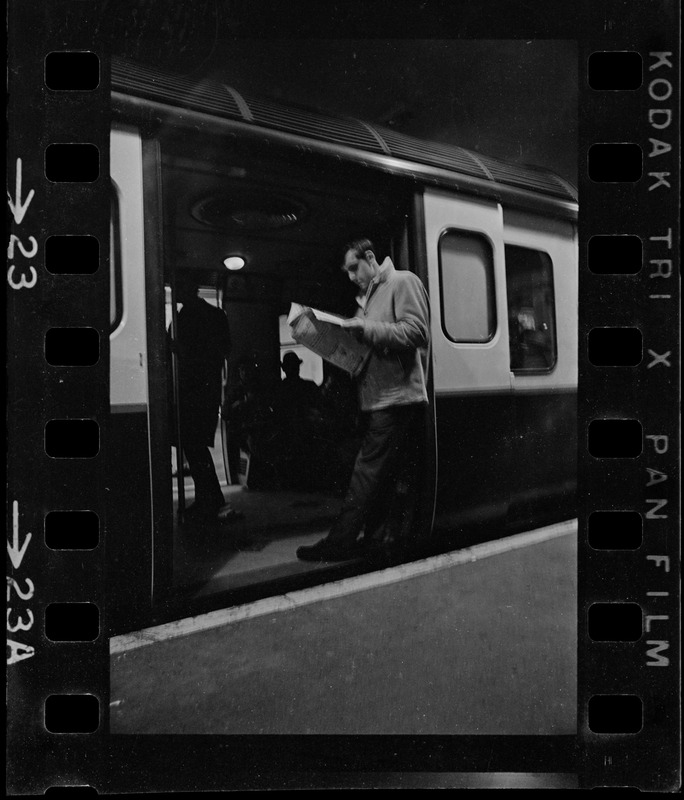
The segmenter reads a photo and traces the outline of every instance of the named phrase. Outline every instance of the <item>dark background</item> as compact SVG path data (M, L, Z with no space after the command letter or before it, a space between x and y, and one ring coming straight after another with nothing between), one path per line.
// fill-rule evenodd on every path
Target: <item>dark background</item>
M577 117L578 63L576 42L568 39L500 38L506 3L496 4L501 13L490 28L495 38L448 38L447 33L462 34L458 26L444 23L444 39L433 36L440 31L438 9L430 16L430 38L411 38L411 19L419 22L429 3L415 3L403 27L393 17L390 24L369 26L370 15L353 25L336 4L320 3L307 15L297 3L254 3L246 5L225 0L189 0L181 4L155 0L112 0L104 3L113 54L172 71L198 82L208 79L219 80L243 93L364 119L425 139L454 144L498 158L546 167L577 184ZM339 35L352 29L354 39ZM374 7L380 5L369 0L367 11Z

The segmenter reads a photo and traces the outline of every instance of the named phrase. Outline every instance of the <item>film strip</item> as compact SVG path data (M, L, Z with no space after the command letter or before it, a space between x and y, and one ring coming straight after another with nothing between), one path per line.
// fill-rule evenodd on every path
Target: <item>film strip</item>
M106 583L107 564L117 546L107 540L108 463L113 445L109 437L110 225L109 145L110 129L110 38L115 35L102 4L73 0L9 4L8 272L7 281L9 389L7 635L9 791L17 794L42 792L52 786L91 786L102 792L251 788L350 781L353 772L372 785L373 775L441 773L446 786L459 773L525 772L574 774L581 788L625 786L651 791L675 791L680 784L679 439L679 8L675 2L585 4L558 12L558 20L542 19L552 4L539 3L534 17L494 23L467 14L459 20L468 37L576 38L580 54L579 389L579 482L578 727L574 748L549 736L527 761L511 737L379 737L370 744L339 736L332 742L211 737L112 736L109 732L109 627L112 587ZM439 25L457 25L452 10L435 11Z
M678 259L676 212L669 193L678 194L674 160L677 147L676 112L668 103L676 90L675 50L654 45L667 42L666 32L652 31L642 52L623 45L608 52L593 40L585 51L589 85L597 90L586 96L584 143L587 160L580 214L580 279L581 283L580 340L586 342L587 354L580 368L587 449L581 458L580 489L588 499L586 514L580 521L580 538L585 547L580 613L586 624L584 639L580 638L580 725L584 725L585 778L591 786L622 785L655 790L655 782L644 782L643 769L635 764L634 736L649 753L670 751L673 768L678 762L666 729L678 730L678 679L667 682L667 670L677 673L677 578L671 568L677 559L678 482L667 485L678 469L676 412L678 369L676 353L676 311L658 303L678 302L673 266Z
M676 92L676 51L665 46L667 35L663 30L644 33L645 47L638 52L625 41L612 43L611 53L591 38L585 50L589 86L596 91L587 93L583 146L588 158L580 206L580 279L581 283L580 338L587 346L580 370L587 447L580 460L580 490L588 499L586 514L580 521L580 539L584 546L580 616L586 623L584 640L580 638L580 725L584 727L585 779L590 786L621 785L655 790L655 782L644 782L642 767L635 764L636 739L645 752L670 752L673 767L678 761L666 730L679 731L677 677L668 684L667 671L677 674L678 630L676 559L678 517L677 481L667 485L678 469L676 406L678 378L675 306L660 305L676 301L677 227L674 198L678 195L675 161L678 138L676 112L669 103Z
M75 745L68 737L49 755L56 731L101 729L103 690L106 679L106 607L103 584L103 506L108 396L108 296L106 260L108 221L92 211L108 204L107 58L93 51L92 30L73 22L79 4L70 5L61 21L51 17L49 8L33 4L29 7L12 7L10 115L8 158L9 241L6 292L8 313L9 391L8 506L7 649L8 732L17 749L15 763L26 777L42 761L48 785L84 783L64 760ZM64 50L75 51L78 62L70 74L61 67ZM95 740L77 736L84 755L97 751ZM26 792L31 781L20 780L10 791ZM25 58L29 47L36 58Z

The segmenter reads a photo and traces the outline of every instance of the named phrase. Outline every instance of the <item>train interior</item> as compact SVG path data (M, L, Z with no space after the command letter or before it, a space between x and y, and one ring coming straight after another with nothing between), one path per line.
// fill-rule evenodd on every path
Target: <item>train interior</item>
M177 456L174 408L181 402L177 359L167 354L167 408L157 410L168 417L168 460L157 466L173 484L173 592L197 596L234 589L322 568L296 560L297 546L315 542L325 534L340 505L360 442L360 421L354 385L350 376L294 341L287 318L292 302L351 317L356 308L355 288L341 268L346 242L365 236L373 239L380 260L390 255L398 268L409 268L410 188L324 157L197 135L195 140L174 130L160 133L164 274L164 325L173 341L182 307L176 298L177 284L192 274L203 300L224 310L229 323L231 346L222 378L221 404L217 409L212 458L226 504L218 521L196 521L183 513L194 501L194 482L185 460ZM284 363L290 376L310 382L306 392L287 398Z

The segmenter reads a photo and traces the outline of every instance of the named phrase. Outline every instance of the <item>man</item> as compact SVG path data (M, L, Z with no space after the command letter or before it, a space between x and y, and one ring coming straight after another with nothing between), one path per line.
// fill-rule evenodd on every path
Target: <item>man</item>
M407 461L415 457L417 438L422 432L425 406L428 401L427 384L429 333L429 306L425 289L416 275L407 271L397 271L388 257L379 265L371 240L361 239L350 244L346 250L343 267L349 278L360 290L358 311L355 317L345 321L345 326L372 349L359 383L360 409L366 419L366 430L341 510L328 535L316 544L298 548L296 557L306 561L325 561L344 560L362 555L365 549L356 541L365 525L364 544L381 524L376 510Z
M321 403L320 390L314 381L306 380L300 377L301 360L294 351L289 351L284 354L281 364L285 377L276 388L274 399L274 409L280 411L286 419L298 416L320 407Z
M198 297L197 281L187 275L182 275L177 282L176 299L183 306L178 315L178 327L175 345L179 370L179 414L183 448L195 486L195 502L184 512L189 519L216 520L224 503L224 499L209 448L213 446L221 397L221 382L223 365L230 352L230 333L225 313Z
M274 389L271 401L275 434L273 445L273 457L278 483L281 487L305 491L314 489L319 482L321 454L322 395L315 381L302 379L299 374L302 361L293 350L284 354L281 364L285 377Z

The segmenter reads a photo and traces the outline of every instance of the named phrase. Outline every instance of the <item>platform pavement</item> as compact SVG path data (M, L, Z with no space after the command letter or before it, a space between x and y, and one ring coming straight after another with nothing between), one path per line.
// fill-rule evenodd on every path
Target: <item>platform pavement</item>
M189 632L143 646L120 645L111 657L110 729L112 733L220 734L468 734L543 735L574 734L576 727L577 556L576 524L563 533L508 549L471 548L473 556L439 568L343 594Z

